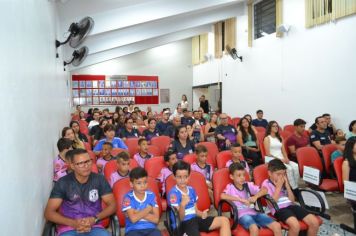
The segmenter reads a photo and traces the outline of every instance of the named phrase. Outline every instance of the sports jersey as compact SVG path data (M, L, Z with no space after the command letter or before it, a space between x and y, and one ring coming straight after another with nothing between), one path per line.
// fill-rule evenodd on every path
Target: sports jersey
M241 160L237 163L240 163L245 169L247 173L250 173L250 169L246 161ZM233 160L229 160L226 164L225 168L226 167L229 168L231 164L235 163L234 162Z
M153 155L148 153L147 154L147 155L143 157L139 154L141 153L136 153L134 156L134 158L141 167L144 168L144 164L146 160L151 159L149 158L153 157Z
M152 138L160 135L158 129L155 129L153 132L148 129L144 130L142 135L144 136L147 141L150 141Z
M241 190L232 183L229 183L226 187L223 192L226 194L244 199L246 199L246 200L253 195L257 194L260 190L260 188L256 185L255 185L251 182L246 182L243 186ZM239 201L233 201L233 202L236 206L238 210L238 218L240 218L245 215L256 215L257 213L254 208L254 203L249 206ZM249 192L248 191L246 186L248 186Z
M220 125L215 129L215 133L216 135L220 134L230 141L232 145L233 144L236 143L237 140L236 139L237 131L233 126L229 125L223 126L225 125ZM218 140L218 145L221 150L225 150L226 149L225 144L225 140Z
M53 181L57 181L62 177L66 175L67 175L67 169L68 167L64 160L58 155L56 159L54 161L54 174Z
M211 181L213 174L213 169L211 165L207 164L206 164L204 168L200 167L197 162L193 162L195 163L191 164L191 170L196 171L204 175L204 176L207 181Z
M177 159L182 160L185 155L193 153L195 149L194 144L194 142L190 140L187 140L186 145L187 146L183 147L179 140L173 140L171 146L172 148L175 153L177 153Z
M51 192L50 197L52 199L58 199L58 198L63 200L59 211L63 216L68 218L75 219L90 217L96 216L98 214L102 211L101 198L103 196L111 193L112 191L108 183L103 176L95 173L90 174L87 182L83 184L79 183L76 179L73 172L59 179L55 184ZM58 234L71 230L75 230L72 227L64 225L58 225ZM103 227L99 224L97 224L92 227Z
M101 173L104 173L104 170L105 166L109 161L114 160L116 159L112 156L111 155L109 160L106 160L102 157L99 158L96 163L97 166L101 165L102 166L101 169Z
M120 138L114 137L111 143L112 143L114 149L115 148L128 149L126 145ZM106 142L108 141L105 139L103 139L99 141L96 146L95 146L93 151L101 151L102 149L102 145Z
M125 222L125 233L129 233L127 232L134 230L151 229L157 227L157 225L144 219L141 219L135 223L132 223L129 218L126 212L127 210L132 209L136 210L141 211L147 207L148 206L150 206L158 208L155 195L153 192L146 190L145 192L145 196L143 200L138 199L135 194L133 190L132 190L126 194L123 199L122 207L122 211L126 213Z
M279 197L277 204L280 209L283 208L285 208L291 205L293 205L292 201L290 201L288 197L288 193L285 187L283 187L280 192ZM271 180L267 179L262 183L262 187L266 187L270 196L273 196L274 193L276 188L274 184ZM269 208L272 214L276 213L275 212L275 210L273 207L269 206Z
M165 168L162 168L159 177L158 175L158 180L161 182L162 186L162 195L166 194L165 193L165 182L168 177L172 174L174 173L167 167L163 167Z
M139 131L137 129L133 129L130 131L128 131L128 130L124 128L125 129L122 129L119 135L120 138L138 138L140 135Z
M122 175L117 171L115 172L113 172L110 177L110 181L109 183L112 188L116 182L122 179L130 177L129 176L129 170L126 175Z

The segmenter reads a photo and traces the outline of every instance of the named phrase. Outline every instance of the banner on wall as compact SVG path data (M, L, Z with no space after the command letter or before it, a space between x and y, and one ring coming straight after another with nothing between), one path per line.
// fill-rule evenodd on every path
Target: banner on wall
M74 106L79 105L87 106L108 105L127 105L133 102L135 104L158 104L159 90L159 85L158 76L132 76L116 75L112 76L98 75L72 75L72 97Z

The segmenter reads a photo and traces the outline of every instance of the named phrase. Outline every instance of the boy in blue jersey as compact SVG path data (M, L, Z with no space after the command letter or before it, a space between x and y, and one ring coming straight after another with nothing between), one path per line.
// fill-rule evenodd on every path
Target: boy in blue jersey
M125 195L122 206L122 211L125 212L126 217L125 222L125 235L128 236L161 236L161 232L157 229L157 225L159 222L159 209L156 200L155 194L147 189L147 171L139 166L131 171L129 175L130 179L130 184L133 189Z
M214 217L208 216L208 209L201 211L197 208L196 204L198 197L193 187L187 185L189 180L190 172L190 166L187 162L180 161L173 165L173 173L175 177L177 184L169 192L167 196L167 201L170 206L174 207L178 210L178 214L181 222L180 228L178 230L178 235L200 236L200 232L208 232L212 230L220 230L219 235L230 236L231 234L230 226L229 222L227 218L223 216Z

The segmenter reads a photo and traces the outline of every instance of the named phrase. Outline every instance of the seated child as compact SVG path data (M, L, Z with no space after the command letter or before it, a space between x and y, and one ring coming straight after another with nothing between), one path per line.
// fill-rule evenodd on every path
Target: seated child
M295 198L287 177L286 170L287 169L283 162L279 159L272 159L268 164L268 171L269 179L266 179L261 186L267 188L269 194L276 202L280 210L276 211L273 207L269 206L271 213L275 216L278 221L281 221L287 224L289 228L288 235L298 236L300 230L300 226L298 220L301 220L308 225L307 235L317 235L319 227L319 223L316 217L298 205L294 205Z
M72 146L73 142L70 140L66 138L60 138L57 143L57 146L59 153L57 157L54 161L54 174L53 181L57 181L62 177L66 175L67 175L67 169L69 165L67 164L65 156L68 151L71 150L72 150Z
M190 165L184 161L180 161L173 165L173 173L175 177L177 184L171 189L167 195L167 202L171 207L175 207L178 211L181 222L180 228L175 230L179 231L179 235L200 236L200 232L207 232L218 229L219 231L219 235L230 236L231 234L230 225L229 221L226 217L222 216L212 217L208 215L209 208L203 211L199 210L196 205L198 198L195 191L192 187L187 185L189 180L190 172ZM176 221L171 214L172 222Z
M168 177L172 174L172 169L173 165L178 161L177 156L173 149L169 148L165 154L164 156L164 160L167 166L167 167L162 168L159 177L158 175L158 179L162 186L162 196L165 196L165 182Z
M148 151L148 143L146 139L144 138L140 138L138 141L139 148L139 152L135 154L133 158L136 160L140 167L144 168L144 164L146 160L151 158L154 155L149 154Z
M196 148L195 152L197 156L197 161L191 165L191 170L193 170L199 172L204 175L207 184L210 191L212 191L212 185L213 167L210 165L206 163L208 152L208 151L206 147L202 145L198 145Z
M334 151L331 155L331 163L333 164L335 160L339 157L342 157L343 156L344 148L345 150L346 138L344 137L337 137L336 136L335 141L337 145L337 150Z
M133 189L126 194L123 199L122 210L125 214L125 236L139 236L143 235L150 236L160 236L161 234L157 227L158 222L159 224L159 209L156 200L155 194L147 189L147 179L148 175L145 169L141 167L137 167L132 170L129 175L130 179L130 183Z
M345 134L342 129L337 129L335 135L335 139L338 137L344 137L345 139Z
M129 177L130 158L129 154L126 152L122 152L117 155L116 159L118 167L117 171L112 173L110 177L110 181L109 183L112 188L116 182L122 179Z
M231 145L231 147L232 159L227 162L225 167L229 168L230 165L234 163L239 163L244 167L248 174L249 172L250 174L250 169L246 161L242 160L242 149L239 143L235 143Z
M280 224L276 222L271 218L265 214L257 212L254 208L254 204L257 200L260 197L267 194L267 189L263 186L260 190L260 187L251 182L245 182L245 168L239 163L234 163L229 166L230 177L233 182L228 184L225 189L221 195L221 199L233 201L238 209L238 213L239 223L244 228L249 231L249 235L256 236L259 234L259 227L266 227L272 230L275 236L278 235L282 235L281 230Z
M104 173L104 170L105 166L107 163L108 162L115 159L111 154L112 149L113 147L112 143L108 142L105 142L102 147L101 156L97 161L96 165L97 165L99 173Z

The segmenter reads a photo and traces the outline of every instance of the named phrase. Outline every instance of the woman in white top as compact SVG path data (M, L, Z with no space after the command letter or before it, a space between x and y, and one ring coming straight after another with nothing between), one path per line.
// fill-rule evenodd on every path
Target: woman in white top
M264 146L266 154L266 156L277 158L283 161L283 162L287 168L287 176L291 187L294 189L298 188L298 182L300 177L298 164L289 160L285 148L283 144L283 140L280 135L279 132L279 126L277 122L275 121L270 121L268 124L266 131L266 135L264 139Z
M184 93L182 96L182 100L180 104L181 104L181 108L184 109L188 109L189 104L187 100L187 97Z

